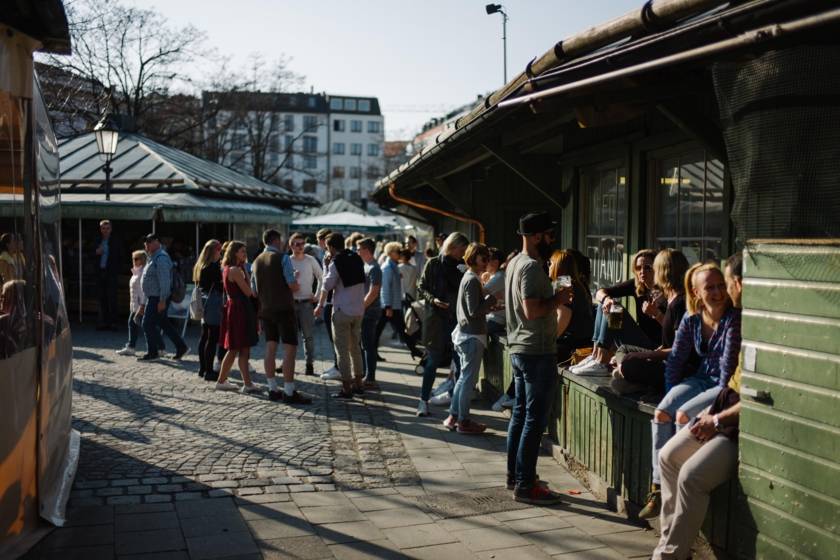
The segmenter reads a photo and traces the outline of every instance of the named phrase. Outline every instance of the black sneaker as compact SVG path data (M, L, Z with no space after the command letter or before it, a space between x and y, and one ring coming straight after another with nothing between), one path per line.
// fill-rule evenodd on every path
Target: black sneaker
M305 375L311 376L315 376L314 368L313 364L307 362L305 370Z
M561 504L561 497L559 493L554 492L546 486L538 484L528 488L523 488L519 487L514 491L513 500L519 502L539 506L547 506Z
M290 404L302 404L307 405L312 403L312 398L301 393L295 390L291 396L289 396L283 393L283 402Z
M190 348L187 346L185 346L180 349L176 351L175 355L173 356L173 360L178 361L180 361L188 352L189 354Z
M215 371L208 371L204 376L204 380L207 381L217 381L219 377L219 372Z
M516 486L515 478L508 477L506 481L506 490L514 490ZM544 481L540 480L539 476L537 475L534 481L535 485L541 485L547 487L548 483Z
M285 393L281 390L273 391L269 390L268 397L270 401L284 401Z
M159 360L161 358L157 355L145 354L137 358L138 363L139 362L151 362Z

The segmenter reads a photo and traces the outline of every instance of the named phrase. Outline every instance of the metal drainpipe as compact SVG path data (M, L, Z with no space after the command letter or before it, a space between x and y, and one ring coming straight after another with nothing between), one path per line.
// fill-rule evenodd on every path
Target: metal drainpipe
M390 182L388 192L391 198L397 202L413 207L436 213L463 222L472 224L477 226L479 230L479 243L485 243L486 235L486 231L484 225L479 221L475 219L445 210L439 209L424 203L404 198L396 194L396 187L394 182Z

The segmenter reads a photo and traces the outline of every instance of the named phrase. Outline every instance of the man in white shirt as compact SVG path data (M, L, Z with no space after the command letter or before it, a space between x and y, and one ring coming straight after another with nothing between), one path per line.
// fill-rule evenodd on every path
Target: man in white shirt
M314 317L313 313L316 294L320 292L323 276L321 267L317 260L304 252L306 242L305 235L295 232L290 238L290 245L292 252L291 262L297 274L297 281L300 289L294 293L294 307L298 323L299 329L303 336L306 361L306 375L314 375Z

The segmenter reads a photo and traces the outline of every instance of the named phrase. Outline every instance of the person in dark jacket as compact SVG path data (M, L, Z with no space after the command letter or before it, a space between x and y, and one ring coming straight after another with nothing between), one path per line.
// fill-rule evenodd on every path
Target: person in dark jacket
M426 314L423 324L423 339L427 354L424 363L424 369L420 400L417 412L417 416L425 416L429 414L428 404L437 367L443 364L448 356L453 355L453 346L450 336L456 325L456 307L458 291L463 273L460 268L469 240L462 233L454 232L448 236L441 246L440 254L428 260L418 283L418 298L425 300ZM454 356L456 370L459 374L460 366L457 355Z
M117 330L117 280L119 272L123 266L123 249L122 242L113 235L111 222L106 219L99 223L100 235L96 241L94 253L92 256L96 264L95 268L97 272L97 294L99 306L99 323L96 330Z

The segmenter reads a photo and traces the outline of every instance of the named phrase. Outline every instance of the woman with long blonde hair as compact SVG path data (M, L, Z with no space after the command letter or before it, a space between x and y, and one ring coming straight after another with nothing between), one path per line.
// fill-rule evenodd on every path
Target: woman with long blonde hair
M597 290L595 298L599 305L596 309L592 340L594 344L592 354L578 365L568 368L574 373L592 375L608 375L611 371L609 364L619 346L632 347L649 350L655 348L661 339L661 325L653 316L655 310L664 311L665 303L660 291L655 290L653 264L656 254L652 249L642 249L633 256L631 263L633 278L607 288ZM614 306L620 305L620 298L632 297L636 308L636 320L625 310L614 315L619 316L620 327L610 328L608 319ZM644 306L646 302L653 305Z
M258 393L262 390L252 383L249 372L250 349L258 343L258 336L255 310L250 299L254 295L251 289L249 276L245 268L247 257L246 245L240 241L231 241L222 260L223 269L222 276L224 290L227 297L222 316L220 331L220 342L227 351L222 362L216 389L225 391L238 390L236 386L229 383L227 377L237 356L239 367L244 384L240 390L244 393Z
M616 392L622 394L652 389L658 394L664 393L664 382L665 362L673 344L676 331L685 314L688 295L685 289L686 283L690 283L690 274L687 274L688 262L684 254L680 251L668 248L660 251L654 261L654 278L657 288L661 290L667 302L667 306L664 312L648 302L643 303L643 311L662 324L662 337L657 349L650 351L629 353L624 356L618 356L610 387Z
M648 499L648 503L640 514L649 517L658 515L661 498L657 487L660 483L659 452L673 435L701 411L711 404L721 389L726 386L736 369L741 343L741 311L734 307L729 297L723 272L715 263L705 263L693 268L688 279L691 294L687 294L687 302L691 302L695 313L686 313L676 333L674 343L665 366L665 396L656 407L652 424L653 452L653 483L655 487ZM692 355L699 357L699 362L693 372L686 370Z
M220 262L222 244L217 239L210 239L205 243L193 269L193 282L198 285L204 313L201 321L202 331L198 350L200 367L198 375L208 381L218 380L218 373L212 369L217 349L221 319L223 286Z

